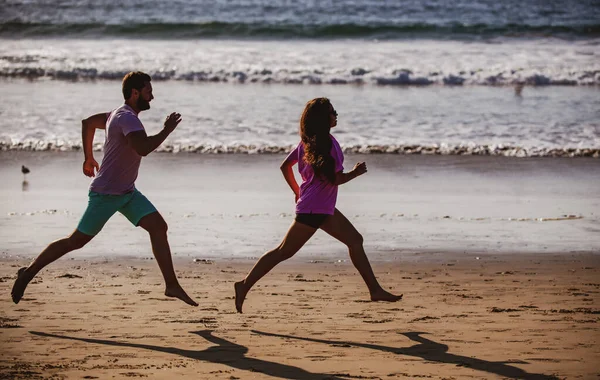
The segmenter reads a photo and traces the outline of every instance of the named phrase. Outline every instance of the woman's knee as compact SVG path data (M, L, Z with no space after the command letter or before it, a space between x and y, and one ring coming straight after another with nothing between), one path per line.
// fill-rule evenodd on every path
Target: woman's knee
M364 239L362 235L358 232L356 232L349 238L347 242L347 246L351 248L353 247L362 246L364 242Z
M280 247L276 248L274 253L280 262L283 261L287 260L294 256L297 251L293 250L290 249L284 246L278 246Z

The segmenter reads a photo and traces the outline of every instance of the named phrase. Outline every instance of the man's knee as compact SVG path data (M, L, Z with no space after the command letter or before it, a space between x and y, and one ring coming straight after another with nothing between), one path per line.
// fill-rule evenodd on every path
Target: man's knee
M168 230L168 226L166 222L162 216L158 213L153 213L142 218L138 225L143 228L147 231L152 235L157 234L166 234Z
M160 216L160 220L157 221L155 227L158 233L166 234L168 230L168 225L165 220L161 217Z
M166 235L168 230L168 226L166 222L161 217L161 220L156 222L146 230L152 235Z
M80 249L86 245L93 237L94 236L87 235L82 233L78 231L75 231L74 233L69 236L66 240L70 250L75 250Z

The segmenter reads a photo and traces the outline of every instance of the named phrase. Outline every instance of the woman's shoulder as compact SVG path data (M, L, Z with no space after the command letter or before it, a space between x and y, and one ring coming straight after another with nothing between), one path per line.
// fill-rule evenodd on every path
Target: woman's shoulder
M340 146L339 143L335 137L331 134L330 133L330 137L333 144L339 147Z

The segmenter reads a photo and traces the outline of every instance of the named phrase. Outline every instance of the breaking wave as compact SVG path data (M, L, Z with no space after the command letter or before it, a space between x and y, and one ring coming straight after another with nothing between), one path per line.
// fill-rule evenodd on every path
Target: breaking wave
M318 85L322 84L343 85L360 85L371 84L383 86L416 86L439 85L455 86L468 85L508 85L555 86L600 85L600 70L570 69L566 71L550 74L535 72L528 70L511 70L499 71L481 70L461 71L454 73L430 72L426 74L416 74L410 69L396 70L387 74L376 73L359 67L344 73L329 73L322 70L307 71L294 69L231 71L221 69L192 71L165 70L159 69L148 71L154 80L169 80L212 83L244 83ZM128 70L107 71L94 68L52 69L33 67L26 62L22 67L14 66L16 57L0 56L0 61L10 62L13 66L0 68L0 78L48 79L70 81L121 80ZM19 57L21 61L28 57Z
M508 145L447 144L443 143L427 145L416 144L364 145L347 145L342 147L345 153L362 154L388 154L411 155L457 155L490 156L523 157L587 157L600 158L600 148L546 147L525 147ZM180 144L167 144L159 148L156 152L169 153L222 154L285 154L293 149L293 145L255 145L235 144L227 145L198 143L186 145ZM59 152L82 151L81 143L58 141L40 141L28 140L13 142L0 142L0 151L54 151ZM94 151L102 151L102 144L95 144Z

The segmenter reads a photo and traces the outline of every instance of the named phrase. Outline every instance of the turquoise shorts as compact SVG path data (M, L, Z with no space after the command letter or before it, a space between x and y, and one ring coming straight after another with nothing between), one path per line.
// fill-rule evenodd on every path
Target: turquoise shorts
M153 204L139 191L136 189L132 192L121 195L112 195L102 194L90 191L88 204L87 208L78 225L77 230L87 235L94 236L99 233L108 220L118 211L126 217L133 225L137 226L143 217L157 211Z

